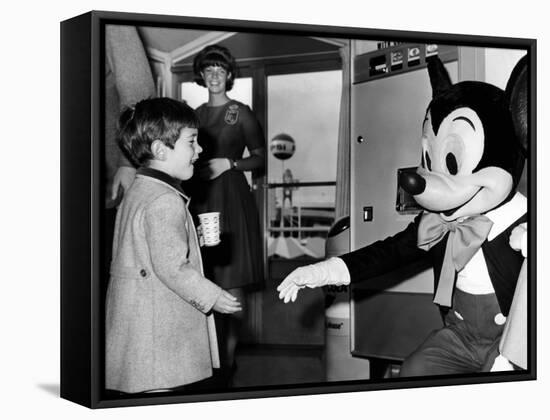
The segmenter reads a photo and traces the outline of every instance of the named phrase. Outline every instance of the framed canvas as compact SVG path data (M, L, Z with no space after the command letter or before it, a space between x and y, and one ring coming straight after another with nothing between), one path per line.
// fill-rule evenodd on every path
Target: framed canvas
M61 23L61 397L92 408L96 408L529 380L536 379L536 130L536 40L464 35L93 11ZM449 250L462 223L482 217L491 223L472 254L451 272L448 300L438 301ZM198 135L187 178L169 170L157 149L171 156L186 129ZM447 230L434 244L422 249L417 234L426 214L438 215ZM177 212L147 213L160 196L139 185L146 183L178 197ZM204 247L208 225L197 217L199 212L220 212L220 241ZM175 121L176 137L167 141L167 109L174 106L195 117ZM318 277L303 284L287 276L304 266ZM131 143L153 126L144 155L138 155ZM218 57L202 66L201 55L208 46L216 45ZM254 280L237 282L249 266L255 266ZM206 190L205 204L224 196L219 207L199 207ZM230 314L236 307L222 289L237 297L243 310ZM258 242L251 242L235 230L238 218L241 230ZM205 167L214 171L192 184ZM147 112L161 112L145 124ZM224 129L214 129L213 114ZM239 135L222 134L233 126ZM167 246L160 252L153 252L160 242ZM437 350L426 354L426 342ZM463 357L465 348L476 354ZM460 217L451 215L472 208Z

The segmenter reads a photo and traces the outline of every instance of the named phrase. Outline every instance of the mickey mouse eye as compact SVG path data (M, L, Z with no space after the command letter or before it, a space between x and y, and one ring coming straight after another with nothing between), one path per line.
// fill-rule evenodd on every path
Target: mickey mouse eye
M428 152L425 152L423 158L423 163L425 159L425 161L427 169L430 171L432 170L431 165L431 160L429 155Z
M446 156L446 164L448 172L452 175L456 175L458 172L458 165L456 157L453 153L448 153Z
M443 171L444 171L450 175L454 175L463 174L462 169L464 161L464 143L461 137L455 134L452 134L443 140L445 144L442 151L441 158L442 158L440 163Z

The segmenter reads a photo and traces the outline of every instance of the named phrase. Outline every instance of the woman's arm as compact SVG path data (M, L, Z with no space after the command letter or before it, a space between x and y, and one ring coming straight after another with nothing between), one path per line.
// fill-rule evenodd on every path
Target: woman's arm
M120 110L141 100L155 96L155 85L147 56L136 27L130 26L107 25L105 29L105 39L106 65L113 77L118 97L118 108L115 115L108 115L106 119L117 119ZM134 179L136 171L134 167L124 154L119 151L118 155L117 170L111 185L112 193L111 199L116 200L120 187L125 191L129 188ZM106 133L105 142L110 143L115 143L115 132L114 125L110 132ZM118 151L118 147L112 148Z
M261 147L250 151L250 156L244 158L233 160L228 159L231 166L230 169L242 171L250 171L265 168L265 147Z
M263 130L255 115L249 107L245 106L241 122L245 143L250 155L245 158L236 159L233 169L244 171L260 170L265 167L265 152L266 144Z
M211 180L216 178L228 170L249 171L259 169L265 167L265 152L263 147L259 149L251 150L249 157L234 160L227 158L215 158L208 160L200 170L199 177Z

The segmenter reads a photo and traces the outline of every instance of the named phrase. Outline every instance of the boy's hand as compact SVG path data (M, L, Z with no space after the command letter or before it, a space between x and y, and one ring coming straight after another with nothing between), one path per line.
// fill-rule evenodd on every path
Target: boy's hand
M225 158L215 158L207 161L201 169L199 170L199 174L201 178L211 180L216 178L226 171L231 168L231 163L229 159Z
M114 177L112 185L112 194L111 199L114 200L117 198L119 189L121 187L123 188L123 192L126 192L133 181L135 177L136 173L136 169L132 167L122 166L117 169Z
M216 302L213 307L213 310L220 313L229 314L237 312L242 310L241 303L231 294L224 290L218 298Z

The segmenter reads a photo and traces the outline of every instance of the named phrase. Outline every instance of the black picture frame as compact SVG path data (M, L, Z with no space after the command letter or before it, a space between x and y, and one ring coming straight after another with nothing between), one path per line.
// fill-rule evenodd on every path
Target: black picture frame
M243 21L175 16L93 11L61 23L61 397L91 408L98 408L267 397L316 394L513 381L534 380L537 372L536 345L536 229L529 229L530 254L528 262L529 289L528 332L529 354L528 369L520 371L451 376L391 379L261 387L212 393L195 393L187 395L147 395L116 397L107 397L103 385L102 293L100 289L101 267L101 245L103 189L102 185L103 157L103 83L104 69L103 52L104 46L103 31L106 24L167 27L226 31L265 32L280 34L432 44L452 44L476 47L525 49L529 56L530 81L529 100L530 139L528 157L529 224L536 227L536 39L526 39L359 28L346 28L297 24Z

